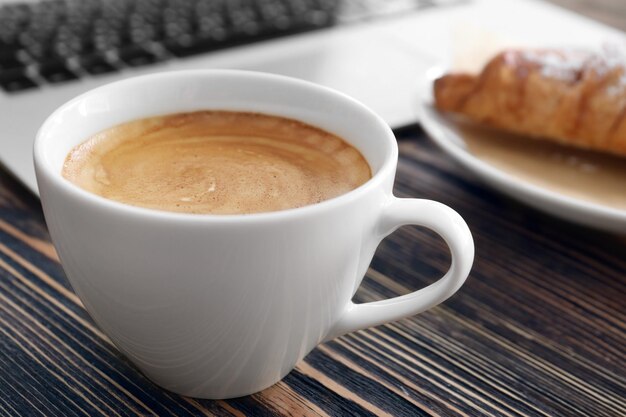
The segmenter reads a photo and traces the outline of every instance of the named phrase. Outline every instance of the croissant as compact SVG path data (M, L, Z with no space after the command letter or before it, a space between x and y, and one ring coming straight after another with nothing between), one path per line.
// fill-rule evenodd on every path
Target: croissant
M474 121L502 129L532 137L550 140L573 146L626 156L626 59L618 52L608 50L600 54L571 51L547 50L507 50L493 57L478 75L459 73L445 75L434 82L435 105L440 110L461 114Z

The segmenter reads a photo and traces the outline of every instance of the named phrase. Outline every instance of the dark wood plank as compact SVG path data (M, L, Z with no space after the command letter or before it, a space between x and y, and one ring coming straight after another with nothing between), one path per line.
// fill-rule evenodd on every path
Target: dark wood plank
M431 198L452 206L466 219L476 238L476 263L470 278L461 291L446 303L420 315L391 324L351 334L320 346L279 384L252 396L220 402L187 398L164 391L147 380L116 349L90 319L65 278L47 232L38 200L4 171L0 170L0 416L132 416L136 415L189 416L343 416L347 415L430 416L626 416L626 236L604 233L551 217L494 192L445 156L415 127L402 133L396 189L397 196ZM442 240L429 231L405 226L382 243L356 299L362 302L403 294L432 282L447 269L450 259ZM623 1L553 0L625 29L626 12Z
M625 339L626 245L624 237L595 231L547 216L491 191L440 153L417 129L400 140L401 157L397 176L396 195L437 199L457 209L467 220L476 238L477 256L473 274L460 293L441 306L413 318L349 335L319 347L280 384L251 397L219 402L183 398L155 387L122 357L94 325L67 284L45 231L38 202L7 176L1 177L3 202L0 208L0 379L0 409L8 415L247 415L384 415L405 416L436 415L569 416L574 415L617 416L626 414L626 370L623 346ZM367 301L402 294L427 284L445 272L450 260L442 240L432 233L415 227L404 227L382 243L356 300Z

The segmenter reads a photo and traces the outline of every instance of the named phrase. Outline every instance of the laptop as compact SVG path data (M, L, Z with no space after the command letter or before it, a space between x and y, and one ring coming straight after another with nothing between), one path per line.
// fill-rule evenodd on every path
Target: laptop
M230 68L270 72L300 78L332 87L358 99L378 113L395 129L417 122L414 107L417 86L430 68L447 64L464 33L459 28L474 27L531 45L596 47L605 42L624 40L621 32L539 0L41 0L0 0L0 162L33 192L37 193L32 157L32 144L38 128L49 114L60 105L78 94L110 82L151 72L198 68Z

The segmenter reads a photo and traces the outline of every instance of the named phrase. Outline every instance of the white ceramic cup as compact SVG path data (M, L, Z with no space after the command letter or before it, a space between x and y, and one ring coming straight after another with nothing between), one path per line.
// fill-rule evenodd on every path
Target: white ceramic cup
M428 200L394 198L392 190L398 155L396 140L385 122L362 104L340 93L311 83L269 74L223 70L204 70L164 73L124 80L90 91L61 106L44 122L33 145L36 173L47 225L67 276L92 318L128 358L154 382L172 391L186 395L211 399L235 397L257 392L281 380L315 345L346 333L413 315L435 306L456 292L466 278L473 262L474 248L470 231L460 216L447 206ZM149 210L108 200L78 188L61 176L62 163L71 148L103 129L137 118L204 109L259 112L297 119L337 134L359 149L371 166L373 177L357 189L318 204L282 211L243 215L199 215ZM438 232L449 245L453 263L442 279L416 292L382 301L354 305L351 299L362 280L380 240L404 224L421 225Z

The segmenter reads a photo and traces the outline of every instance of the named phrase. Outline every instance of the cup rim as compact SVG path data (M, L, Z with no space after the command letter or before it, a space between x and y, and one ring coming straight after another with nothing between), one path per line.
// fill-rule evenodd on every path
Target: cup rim
M131 215L147 218L177 221L232 222L270 220L283 220L319 213L353 201L378 186L394 168L398 157L398 149L396 139L390 127L378 114L362 103L346 94L331 88L308 81L281 75L255 71L227 69L202 69L200 70L189 70L167 71L132 77L106 84L83 93L64 103L48 116L37 132L33 147L33 155L38 183L42 182L38 178L44 175L53 186L68 194L72 195L83 202ZM389 150L380 167L370 179L356 188L338 196L316 203L299 207L267 212L228 214L202 214L168 211L136 206L106 198L83 189L62 177L61 173L53 169L44 156L44 135L61 113L90 96L107 90L114 86L122 86L144 81L155 81L166 78L182 78L183 77L216 76L253 77L261 82L266 81L279 82L309 89L315 89L344 102L373 119L385 131L384 144ZM360 151L359 146L354 146Z

